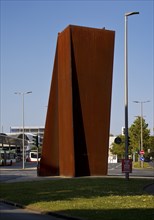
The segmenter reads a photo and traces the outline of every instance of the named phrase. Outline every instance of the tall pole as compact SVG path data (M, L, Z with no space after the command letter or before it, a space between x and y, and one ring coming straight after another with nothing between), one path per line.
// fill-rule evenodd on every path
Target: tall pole
M3 133L2 124L1 125L2 121L1 117L2 113L2 106L1 108L2 104L2 96L1 98L2 94L1 96L2 92L2 86L1 79L2 81L1 74L1 70L0 73L0 133Z
M23 101L22 105L23 103L22 108L22 114L23 112L22 116L23 128L23 140L22 138L23 144L23 169L25 169L25 152L24 139L24 93L22 93L22 101Z
M132 101L135 103L140 104L140 119L141 129L140 144L140 151L144 150L143 149L143 104L151 101L148 101L150 100L146 101ZM141 167L143 168L143 160L141 163Z
M139 14L139 12L129 12L131 13L126 13L125 16L125 45L124 62L124 67L125 65L124 69L125 75L124 73L125 77L125 84L124 82L125 86L125 159L128 159L128 45L127 41L128 29L127 25L128 21L126 20L128 20L128 16L135 15L135 14ZM129 174L127 171L125 174L126 179L128 180L129 178Z
M140 102L141 106L141 150L143 150L143 127L142 123L143 121L143 102Z
M127 43L127 17L125 14L125 159L128 159L128 63L127 61L128 59L127 56L128 58L127 53L128 53L127 46L128 48ZM129 179L129 173L125 173L126 180L127 179Z
M24 129L24 96L25 94L29 94L33 92L30 91L28 92L15 92L15 94L22 95L22 124L23 128L22 131L23 129L22 135L23 133L22 137L23 135L22 139L22 143L23 147L22 145L23 150L22 148L23 154L22 153L23 160L22 158L23 166L22 166L24 170L25 168L25 148L24 141L25 143L24 135L25 137L24 131L25 127Z

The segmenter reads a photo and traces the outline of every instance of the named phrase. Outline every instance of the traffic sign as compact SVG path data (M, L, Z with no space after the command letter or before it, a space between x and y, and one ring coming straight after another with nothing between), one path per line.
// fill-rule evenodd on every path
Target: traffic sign
M144 150L140 150L140 154L145 154Z
M140 158L140 161L144 161L144 157L142 155Z
M130 159L122 159L122 173L132 173L132 160Z
M116 137L114 141L116 144L121 144L122 141L120 137Z

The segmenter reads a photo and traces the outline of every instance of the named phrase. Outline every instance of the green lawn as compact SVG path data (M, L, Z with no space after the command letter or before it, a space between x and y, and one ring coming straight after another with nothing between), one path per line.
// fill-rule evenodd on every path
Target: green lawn
M148 168L154 170L154 168L153 167L148 164L150 163L143 162L143 168L141 166L141 161L137 162L133 162L133 168L139 168L139 169Z
M148 194L143 190L144 186L153 182L149 179L131 179L128 181L123 178L92 178L70 178L54 180L46 180L29 182L7 183L0 184L0 190L1 198L7 200L22 204L26 207L44 212L54 212L71 216L75 216L84 219L94 219L98 220L102 219L107 220L120 220L125 219L136 220L138 219L143 220L152 219L154 216L154 196Z

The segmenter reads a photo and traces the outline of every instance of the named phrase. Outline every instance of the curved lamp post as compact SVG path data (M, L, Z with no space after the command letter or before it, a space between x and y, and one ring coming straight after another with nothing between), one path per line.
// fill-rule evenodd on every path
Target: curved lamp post
M128 45L127 40L128 30L127 26L128 20L128 16L139 14L139 12L128 12L130 13L125 13L125 51L124 55L125 61L124 60L125 68L124 66L125 78L125 159L128 159L128 49L127 51ZM128 181L129 178L129 173L125 173L125 176Z

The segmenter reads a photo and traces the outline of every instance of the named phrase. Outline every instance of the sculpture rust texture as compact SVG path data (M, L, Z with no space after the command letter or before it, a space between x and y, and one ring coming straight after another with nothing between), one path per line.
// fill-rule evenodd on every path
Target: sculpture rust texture
M40 176L58 175L75 177L80 176L107 175L108 152L109 140L110 117L112 86L113 59L114 55L114 42L115 32L107 30L69 25L65 30L58 34L58 38L54 63L52 79L49 98L45 129L43 144L42 155L38 172Z

